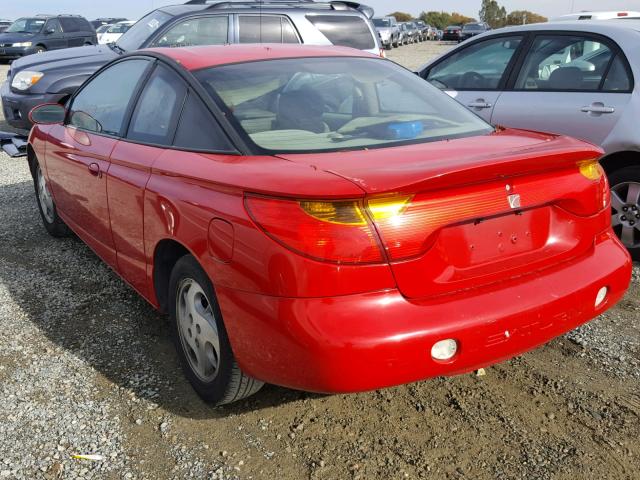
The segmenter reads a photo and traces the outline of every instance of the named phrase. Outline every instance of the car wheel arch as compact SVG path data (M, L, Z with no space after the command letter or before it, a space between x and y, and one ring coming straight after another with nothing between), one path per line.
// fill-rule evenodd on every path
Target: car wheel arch
M197 256L192 253L185 245L172 238L166 238L159 241L155 246L153 258L153 287L158 307L161 312L168 313L169 288L169 284L172 271L179 259L186 255L193 255L197 260Z
M600 163L605 171L609 175L615 171L628 166L640 164L640 151L624 150L605 155L605 156L600 159Z

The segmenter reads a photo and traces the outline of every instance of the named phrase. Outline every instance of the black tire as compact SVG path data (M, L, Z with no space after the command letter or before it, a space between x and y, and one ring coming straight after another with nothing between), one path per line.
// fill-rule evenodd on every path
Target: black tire
M35 53L38 54L46 52L47 50L44 46L40 45L37 45L35 48Z
M54 200L50 195L49 190L42 174L39 163L36 161L33 170L34 187L35 191L38 208L44 226L48 233L53 237L60 238L71 236L71 231L58 215ZM46 195L49 195L49 199L45 200L41 199L41 191L39 187L40 180L45 182ZM45 206L49 206L45 212Z
M86 42L85 41L84 46L90 46L94 44L91 42Z
M179 259L171 273L169 288L169 310L171 322L172 337L185 375L198 395L206 402L214 406L231 403L253 395L262 387L264 383L246 375L240 368L235 360L212 284L207 274L192 255L186 255ZM219 342L219 353L214 357L218 360L212 379L204 381L192 365L197 354L194 350L184 344L188 343L180 334L178 295L186 282L195 282L203 291L208 304L205 308L211 307ZM198 335L195 335L194 341L198 343ZM194 325L199 324L197 318ZM202 332L198 326L198 334Z
M629 200L629 184L635 184L640 185L640 165L632 165L611 172L608 176L612 194L612 217L614 228L616 234L626 246L634 260L640 261L640 200L636 195L632 195L635 199ZM636 246L632 247L627 238L623 238L623 228L629 228L633 233L634 243ZM627 210L616 209L616 202L613 195L618 195ZM635 186L635 191L638 191L638 186ZM621 220L624 216L624 222Z

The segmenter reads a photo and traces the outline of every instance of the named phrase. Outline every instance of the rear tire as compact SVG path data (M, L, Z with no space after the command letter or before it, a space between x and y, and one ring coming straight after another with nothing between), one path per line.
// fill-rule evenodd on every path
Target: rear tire
M213 405L222 405L240 400L256 393L265 383L246 375L239 367L234 357L212 284L208 276L193 256L186 255L178 260L171 274L169 288L169 305L173 340L185 375L199 396L206 402Z
M34 185L38 207L44 226L48 233L53 237L60 238L70 236L71 233L68 227L58 215L54 200L50 193L48 185L39 165L36 160L34 172Z
M622 168L614 171L608 176L611 188L612 203L612 223L615 233L628 250L634 260L640 261L640 166L634 165Z

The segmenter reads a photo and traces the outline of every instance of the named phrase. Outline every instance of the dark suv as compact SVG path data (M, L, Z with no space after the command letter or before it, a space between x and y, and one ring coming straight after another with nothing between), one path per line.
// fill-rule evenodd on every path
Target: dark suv
M0 60L14 59L35 53L42 53L46 51L86 45L92 45L97 43L96 33L90 23L83 17L74 15L39 15L32 17L24 17L17 20L10 25L5 32L0 33Z
M348 46L381 55L377 33L370 19L373 15L371 8L348 1L315 2L302 0L244 1L220 1L192 0L186 4L162 7L148 14L136 23L113 44L80 48L57 52L49 52L39 55L20 59L14 62L0 91L5 119L13 128L28 129L32 126L27 115L34 106L44 103L63 103L90 76L101 67L124 53L151 47L175 47L237 43L279 43Z

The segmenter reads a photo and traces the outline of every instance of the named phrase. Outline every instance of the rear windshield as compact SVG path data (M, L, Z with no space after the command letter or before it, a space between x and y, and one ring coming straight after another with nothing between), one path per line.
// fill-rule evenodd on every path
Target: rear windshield
M484 26L480 24L466 24L468 25L464 25L463 30L484 30Z
M45 23L46 23L46 19L40 18L20 18L11 24L6 31L8 33L39 33L42 29Z
M449 26L444 30L458 30L462 27L456 26Z
M311 22L333 45L349 47L364 50L376 49L376 42L366 22L361 18L357 16L315 15L307 15L307 20Z
M198 79L231 120L241 135L260 150L272 153L331 151L382 147L407 143L423 143L438 140L489 133L494 129L460 104L414 74L391 62L374 58L330 57L270 60L208 68L195 73Z
M173 17L157 9L145 16L123 34L115 44L126 51L136 50L142 47L146 40Z

